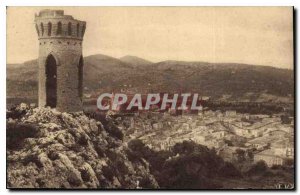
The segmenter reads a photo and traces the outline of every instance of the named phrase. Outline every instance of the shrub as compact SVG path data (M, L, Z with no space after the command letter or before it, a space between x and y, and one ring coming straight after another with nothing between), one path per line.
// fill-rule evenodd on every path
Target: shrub
M105 148L104 147L100 145L96 145L95 148L95 150L100 158L105 157Z
M139 185L144 189L152 189L156 187L156 186L153 185L153 183L149 177L146 176L144 177L140 180L138 181L140 181Z
M262 160L260 161L259 161L250 167L250 168L247 172L246 174L250 176L257 175L261 175L265 174L268 169L268 167L266 163L264 163L266 162Z
M81 134L81 135L78 140L77 143L83 146L89 145L88 144L88 138L85 134Z
M105 129L109 134L110 135L120 140L123 140L124 135L123 134L121 130L116 126L113 124L109 123L108 125L104 127Z
M22 148L24 143L24 139L27 138L33 138L38 136L39 129L38 128L35 124L17 123L7 123L7 134L6 132L7 140L7 145L8 149L10 149L14 150Z
M294 159L286 159L285 163L284 161L284 166L289 167L294 167Z
M49 159L53 161L59 159L59 153L58 152L54 150L50 150L47 155L48 155Z
M108 166L104 166L102 169L103 174L105 178L106 178L110 181L113 181L113 177L115 176L115 172L116 171L112 170L112 168Z
M219 171L219 175L223 177L241 177L241 173L240 172L233 164L229 162L225 162L224 164Z
M35 163L37 167L42 168L40 167L44 167L43 166L39 160L38 159L37 155L33 154L31 154L26 156L25 156L23 160L22 161L23 165L25 165L25 166L29 164L30 163Z
M166 160L161 171L161 174L157 175L157 180L160 186L164 188L189 188L193 189L206 188L204 189L220 187L220 186L212 181L218 175L218 171L224 163L220 157L216 155L215 151L209 149L205 146L199 145L193 142L189 141L185 141L182 143L177 143L172 149L173 153L180 155L167 160Z
M27 112L27 110L20 110L16 108L18 107L14 107L12 108L11 108L9 112L6 112L6 117L7 119L11 118L14 119L18 119L24 116Z

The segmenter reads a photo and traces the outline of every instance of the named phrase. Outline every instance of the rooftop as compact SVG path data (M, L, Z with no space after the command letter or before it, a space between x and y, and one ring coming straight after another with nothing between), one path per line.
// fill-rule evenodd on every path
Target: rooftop
M74 19L72 16L68 15L64 15L64 10L57 10L43 9L45 10L41 10L38 14L35 15L36 18L59 18Z
M274 156L278 157L280 156L275 155L275 153L272 149L268 149L266 150L265 150L261 152L256 153L255 155L264 156L269 156L276 157Z

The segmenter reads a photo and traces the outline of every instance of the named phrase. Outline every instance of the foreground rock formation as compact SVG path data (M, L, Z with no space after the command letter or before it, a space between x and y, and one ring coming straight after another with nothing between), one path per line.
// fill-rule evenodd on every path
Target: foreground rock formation
M147 161L129 161L126 151L129 150L120 137L112 135L110 131L99 121L89 118L83 113L62 113L50 108L36 109L32 109L22 108L22 114L15 119L7 118L7 187L12 188L124 188L129 189L140 188L157 188L158 184L150 173L149 169L149 165Z

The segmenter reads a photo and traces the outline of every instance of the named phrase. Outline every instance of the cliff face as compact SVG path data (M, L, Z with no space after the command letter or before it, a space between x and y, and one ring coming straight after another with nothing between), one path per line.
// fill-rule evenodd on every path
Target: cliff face
M158 184L149 170L149 165L147 161L137 162L130 162L125 151L129 150L124 142L117 136L113 136L104 127L101 122L95 120L88 117L83 113L62 113L52 109L44 108L42 109L24 109L16 119L7 118L7 187L12 188L121 188L132 189L140 187L143 188L158 188Z

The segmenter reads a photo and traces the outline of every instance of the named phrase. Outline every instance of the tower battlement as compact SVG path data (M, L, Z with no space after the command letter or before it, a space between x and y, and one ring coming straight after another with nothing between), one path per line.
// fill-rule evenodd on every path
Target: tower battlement
M51 10L47 9L41 11L37 14L35 16L35 25L36 29L39 39L59 38L76 39L82 40L85 32L86 26L86 22L74 19L72 16L68 15L64 15L64 11L62 10Z

